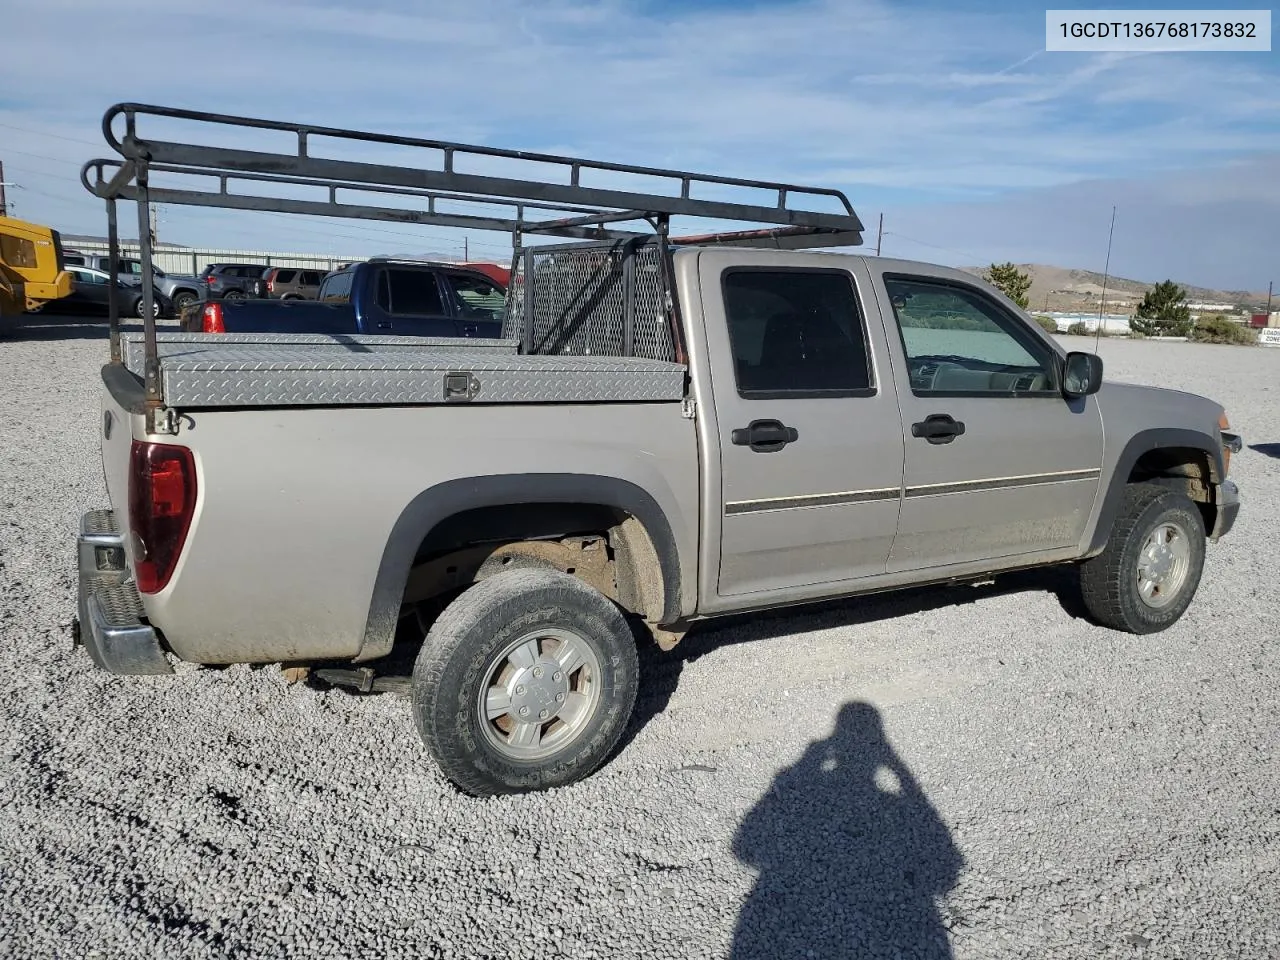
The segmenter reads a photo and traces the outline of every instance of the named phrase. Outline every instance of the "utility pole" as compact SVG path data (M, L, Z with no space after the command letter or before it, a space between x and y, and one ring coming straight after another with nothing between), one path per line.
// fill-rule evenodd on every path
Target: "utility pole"
M0 216L8 216L4 177L3 162L0 160Z
M879 216L879 226L877 236L876 256L880 256L881 250L881 245L883 233L883 212Z
M468 237L464 235L464 261L469 261L469 252Z
M1267 302L1266 313L1269 321L1271 311L1272 299L1272 293L1273 281L1269 281ZM3 207L3 194L2 185L0 185L0 211ZM0 168L0 180L2 180L2 168Z

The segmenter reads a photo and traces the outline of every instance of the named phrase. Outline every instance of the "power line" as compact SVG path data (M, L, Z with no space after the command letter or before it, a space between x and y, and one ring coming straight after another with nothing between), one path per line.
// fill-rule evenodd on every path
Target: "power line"
M16 149L6 146L3 151L7 154L16 154L37 159L66 164L78 168L82 167L82 163L76 161L44 155Z
M105 145L100 142L93 142L18 126L5 123L0 123L0 127L16 131L89 146L101 149Z
M985 258L975 256L970 252L960 250L912 238L895 231L885 231L884 236L894 236L912 243L946 252L957 254L969 260L975 264Z

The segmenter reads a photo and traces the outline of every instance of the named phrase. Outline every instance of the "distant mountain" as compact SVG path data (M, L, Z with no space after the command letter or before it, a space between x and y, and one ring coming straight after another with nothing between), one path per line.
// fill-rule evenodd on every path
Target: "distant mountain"
M1101 273L1041 264L1018 264L1019 268L1031 276L1033 282L1028 295L1031 311L1073 312L1098 309L1104 278ZM1260 311L1266 306L1267 292L1230 291L1211 289L1180 283L1191 302L1232 304L1242 309ZM1155 284L1112 276L1106 279L1106 313L1132 313L1145 294ZM967 272L980 276L986 267L962 267ZM1273 310L1280 304L1280 295L1273 299Z

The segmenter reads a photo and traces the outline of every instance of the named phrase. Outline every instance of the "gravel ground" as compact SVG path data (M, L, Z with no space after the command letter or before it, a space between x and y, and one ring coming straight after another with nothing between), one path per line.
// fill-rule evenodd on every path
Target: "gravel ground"
M389 957L1280 957L1280 778L1275 554L1280 500L1280 350L1103 341L1111 377L1192 389L1222 400L1250 445L1232 464L1247 501L1235 533L1211 549L1200 595L1183 621L1164 634L1136 638L1088 625L1060 576L1019 574L989 586L914 593L702 628L670 656L648 656L639 713L620 756L589 781L554 793L480 801L459 797L430 766L402 698L286 686L278 667L189 671L176 678L111 678L69 645L74 601L73 534L81 511L105 504L95 437L102 331L91 327L35 329L3 344L0 575L0 955L18 957L384 956Z

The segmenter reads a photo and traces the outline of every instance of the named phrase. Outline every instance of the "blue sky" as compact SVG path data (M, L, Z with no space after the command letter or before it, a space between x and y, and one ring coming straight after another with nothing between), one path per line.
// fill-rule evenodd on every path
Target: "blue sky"
M636 2L473 0L465 4L384 0L355 4L226 0L215 8L179 0L42 0L5 15L22 33L0 61L0 150L16 214L74 233L103 233L103 209L77 183L78 164L107 152L99 131L100 114L114 101L129 100L843 188L874 236L878 214L885 214L885 254L962 265L1009 259L1101 270L1112 203L1119 207L1112 272L1149 281L1171 276L1199 285L1259 290L1280 273L1280 54L1045 54L1044 7L1017 3L894 3L859 0ZM160 238L193 245L363 254L461 250L456 231L166 206L160 212ZM501 257L510 249L505 236L477 233L470 236L471 255Z

